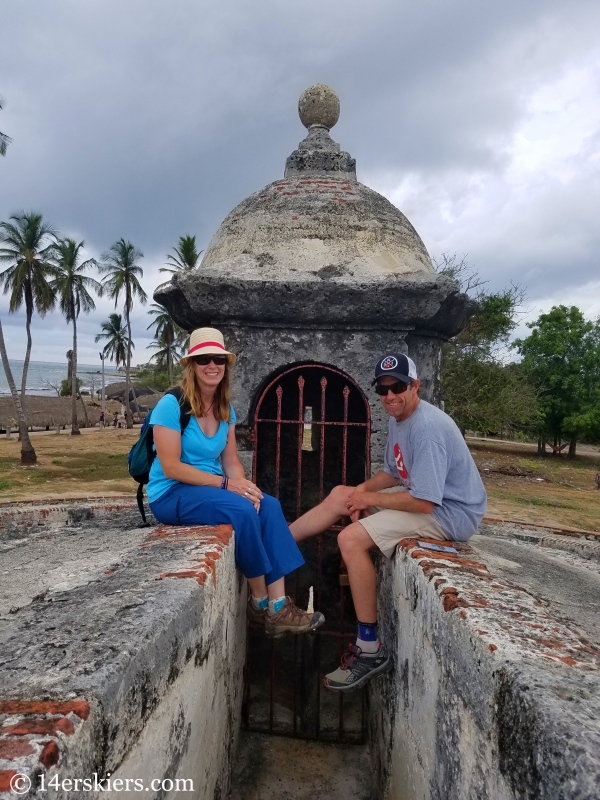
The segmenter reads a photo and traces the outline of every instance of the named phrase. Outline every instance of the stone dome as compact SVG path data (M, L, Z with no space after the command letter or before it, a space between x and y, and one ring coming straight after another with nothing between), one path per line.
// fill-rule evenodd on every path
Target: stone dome
M404 330L421 331L427 336L449 336L463 328L469 313L469 302L452 279L435 271L423 242L406 217L384 197L356 180L356 160L332 139L328 130L337 120L340 102L332 88L320 84L306 90L300 98L299 113L308 134L286 161L284 177L247 197L227 216L213 236L199 267L191 273L176 274L170 283L160 286L153 297L167 308L177 323L188 330L205 325L241 324L258 326L331 327L341 326L373 328L395 326Z
M318 85L306 90L300 98L299 114L308 131L307 137L287 160L285 176L246 198L227 216L211 240L199 270L204 275L218 273L222 278L229 276L241 279L318 281L324 277L341 281L379 281L386 276L410 276L415 280L430 277L435 272L423 242L407 218L384 197L356 180L355 161L332 140L328 131L339 115L339 99L330 87Z

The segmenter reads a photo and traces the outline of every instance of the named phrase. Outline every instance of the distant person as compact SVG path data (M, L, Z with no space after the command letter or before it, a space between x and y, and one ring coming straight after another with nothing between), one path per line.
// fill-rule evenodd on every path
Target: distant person
M290 526L295 539L299 541L329 529L342 517L350 516L352 523L339 532L338 543L347 569L358 625L357 641L342 659L341 667L324 677L324 686L342 692L357 688L391 668L390 656L380 641L377 623L376 575L369 551L376 547L388 558L392 557L400 539L420 537L442 541L466 541L476 532L486 508L486 494L481 478L463 437L453 420L443 411L419 398L420 383L414 362L404 354L388 353L380 358L375 369L375 390L390 417L384 469L357 487L339 486L319 505L302 516ZM359 520L361 511L368 515Z
M262 492L254 483L246 479L237 451L235 432L236 415L230 400L230 371L237 357L226 349L221 331L211 328L200 328L191 333L188 354L180 360L185 372L180 384L185 399L191 408L191 418L182 433L179 400L172 394L166 394L157 404L150 419L157 455L151 467L147 492L151 510L160 522L171 525L208 525L231 524L235 532L235 559L250 586L247 614L251 622L263 625L268 636L278 637L287 632L298 634L313 631L324 623L323 614L299 609L285 593L285 576L303 564L304 560L285 520L278 500Z
M118 422L118 412L116 411L114 412L113 421L113 425L116 429L117 428Z
M102 409L100 412L99 423L100 430L104 428L105 413Z

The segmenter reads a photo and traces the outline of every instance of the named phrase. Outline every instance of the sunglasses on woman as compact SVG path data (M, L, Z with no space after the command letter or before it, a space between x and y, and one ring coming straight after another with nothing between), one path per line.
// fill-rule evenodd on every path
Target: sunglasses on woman
M206 366L212 362L214 365L221 366L225 365L227 362L227 356L223 355L199 355L197 356L192 356L192 360L198 365L202 366Z
M387 395L389 391L397 395L402 393L406 391L409 384L399 381L391 384L376 384L374 388L376 393L381 396Z

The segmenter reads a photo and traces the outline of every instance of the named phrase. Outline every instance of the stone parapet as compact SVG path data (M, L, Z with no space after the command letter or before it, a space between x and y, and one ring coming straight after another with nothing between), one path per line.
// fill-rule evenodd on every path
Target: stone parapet
M392 649L396 669L374 684L371 691L371 745L382 798L409 800L458 800L469 797L503 800L543 798L597 800L600 780L600 651L575 624L561 616L551 602L499 575L493 564L514 562L485 555L485 538L482 547L451 543L458 551L458 556L424 549L413 538L402 541L393 560L380 565L382 603L380 613L385 639Z
M27 536L29 530L42 527L61 526L101 517L119 511L136 506L135 495L116 495L106 497L96 496L90 497L82 496L64 497L55 500L35 501L0 501L0 541Z
M65 542L72 546L61 551L72 575L80 558L114 536L112 563L86 579L56 586L0 615L0 799L15 798L10 785L25 788L20 797L130 797L142 784L145 798L176 796L178 780L193 781L193 792L185 796L210 799L226 795L240 721L245 640L245 586L235 567L232 529L228 527L124 528L117 514L115 518L88 522L77 534L68 529L50 530L41 542L35 534L30 541L30 559L41 561L49 538L58 550ZM8 554L16 559L25 548L17 545Z

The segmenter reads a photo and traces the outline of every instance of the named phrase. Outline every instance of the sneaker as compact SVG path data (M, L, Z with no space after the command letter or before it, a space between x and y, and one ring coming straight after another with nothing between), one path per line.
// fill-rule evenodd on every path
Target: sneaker
M282 636L287 632L298 634L314 631L324 623L325 619L322 613L318 612L308 612L301 609L294 604L290 597L286 597L286 602L282 609L274 615L267 613L265 617L265 631L268 637L277 638Z
M264 626L267 612L267 609L260 609L256 608L252 602L252 598L251 595L248 599L247 610L247 618L248 622L252 625L257 625Z
M349 644L349 653L342 655L341 666L323 679L323 685L327 688L341 692L350 692L360 688L373 678L388 671L392 665L391 659L382 644L380 644L378 653L373 655L364 654L358 645Z

